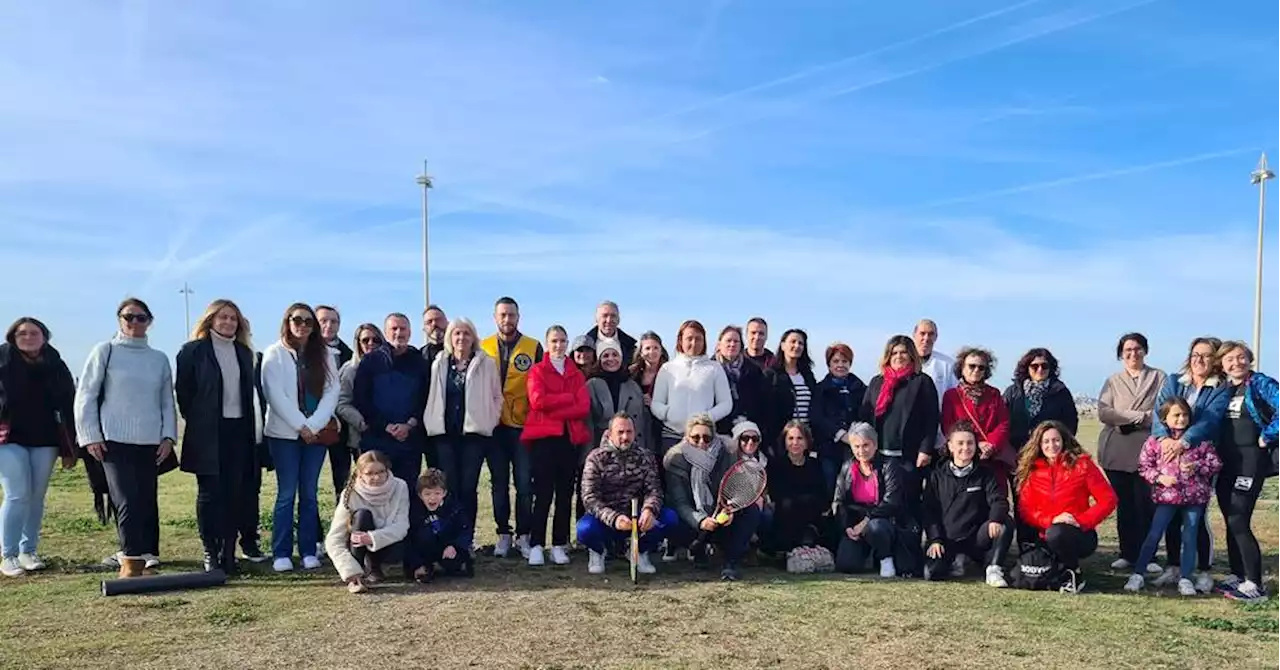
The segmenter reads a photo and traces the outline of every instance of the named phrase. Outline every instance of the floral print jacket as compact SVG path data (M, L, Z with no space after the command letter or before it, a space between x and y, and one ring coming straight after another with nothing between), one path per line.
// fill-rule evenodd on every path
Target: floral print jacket
M1177 459L1167 462L1161 461L1161 449L1158 438L1151 436L1145 443L1140 457L1139 474L1152 485L1152 499L1155 503L1186 506L1207 504L1213 491L1212 479L1223 466L1212 443L1206 440L1184 451ZM1156 482L1161 475L1170 475L1177 480L1171 487Z

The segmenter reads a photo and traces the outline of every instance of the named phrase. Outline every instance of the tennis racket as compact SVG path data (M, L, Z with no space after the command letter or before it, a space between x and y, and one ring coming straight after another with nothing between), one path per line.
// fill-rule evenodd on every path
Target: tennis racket
M755 458L736 461L722 478L717 496L716 512L713 516L717 524L724 525L730 521L731 515L759 502L765 492L767 485L767 474L765 468ZM700 530L698 536L690 546L691 551L700 552L704 549L713 531Z
M631 529L630 562L630 577L633 584L638 583L639 535L639 499L632 499L631 504L631 518L632 522Z

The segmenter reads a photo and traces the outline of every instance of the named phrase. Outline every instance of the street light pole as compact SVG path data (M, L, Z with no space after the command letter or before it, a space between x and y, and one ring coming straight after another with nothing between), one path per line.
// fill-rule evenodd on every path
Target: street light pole
M186 331L189 335L191 331L190 298L193 293L193 291L185 281L183 287L179 292L184 295L184 303L186 323Z
M429 272L429 222L428 211L429 191L433 186L433 181L427 170L427 162L424 158L422 173L416 177L416 181L422 188L422 265L424 300L424 308L431 304Z
M1265 221L1266 189L1266 182L1276 177L1275 173L1269 169L1266 156L1264 151L1259 161L1257 168L1251 174L1251 183L1259 186L1258 227L1255 290L1255 297L1252 348L1254 353L1253 365L1255 370L1260 369L1261 349L1263 274L1264 225Z

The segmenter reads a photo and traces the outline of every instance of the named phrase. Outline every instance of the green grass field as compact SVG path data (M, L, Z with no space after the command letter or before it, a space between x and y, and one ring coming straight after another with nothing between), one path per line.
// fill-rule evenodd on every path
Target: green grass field
M316 573L276 576L263 564L222 588L160 595L105 598L99 595L100 559L115 550L114 529L97 525L82 470L57 474L50 489L42 552L52 564L44 574L0 581L0 668L256 668L464 667L487 668L832 668L917 666L930 668L1085 667L1277 667L1277 605L1243 606L1213 595L1184 600L1171 591L1125 594L1120 588L1125 578L1106 569L1114 557L1114 527L1103 527L1103 547L1086 565L1089 592L1080 596L989 589L976 581L940 584L843 576L792 577L771 568L748 568L745 581L727 585L684 564L659 565L660 574L633 587L623 562L613 561L606 576L588 576L585 556L577 553L571 566L531 569L516 559L482 558L475 579L439 580L429 587L394 582L362 596L349 596L330 567ZM173 472L161 483L162 547L167 571L197 570L200 551L194 516L194 477ZM1268 563L1268 590L1274 593L1278 543L1276 492L1273 480L1254 520ZM493 542L486 484L482 486L479 543ZM263 488L264 525L275 488L270 476ZM327 473L322 476L322 513L331 514ZM1084 444L1095 443L1096 424L1081 429ZM1215 508L1210 519L1221 541L1221 519ZM1225 545L1219 542L1219 563L1225 563Z

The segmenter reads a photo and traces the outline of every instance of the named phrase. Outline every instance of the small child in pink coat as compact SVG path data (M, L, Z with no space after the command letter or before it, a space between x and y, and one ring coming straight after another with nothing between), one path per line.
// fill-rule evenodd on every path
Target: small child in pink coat
M1150 529L1141 549L1136 566L1144 566L1150 563L1169 523L1181 510L1182 518L1179 594L1191 597L1197 593L1191 577L1196 565L1196 537L1213 489L1213 478L1223 466L1214 445L1207 441L1192 446L1175 457L1165 458L1158 439L1149 436L1140 455L1139 474L1152 485L1152 499L1157 504ZM1174 396L1159 409L1159 418L1167 428L1171 437L1178 438L1191 424L1193 411L1185 399ZM1135 571L1123 588L1135 592L1144 587L1144 575Z

